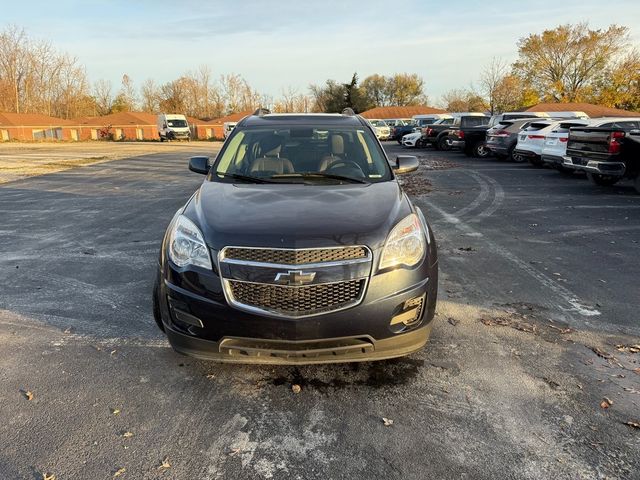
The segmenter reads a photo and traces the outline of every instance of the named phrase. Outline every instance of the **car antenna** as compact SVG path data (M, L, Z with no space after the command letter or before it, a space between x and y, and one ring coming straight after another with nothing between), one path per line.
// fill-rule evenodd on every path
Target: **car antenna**
M346 108L342 110L342 115L353 116L355 116L356 115L353 109L349 107Z
M258 116L261 117L268 114L271 114L271 112L269 109L260 107L253 113L254 116Z

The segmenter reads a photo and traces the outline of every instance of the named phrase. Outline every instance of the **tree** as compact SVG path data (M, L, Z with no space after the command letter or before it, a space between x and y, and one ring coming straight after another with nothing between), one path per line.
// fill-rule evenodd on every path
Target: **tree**
M459 89L454 89L447 92L443 95L443 102L447 111L452 112L483 112L487 110L487 105L484 99L478 94L471 90Z
M598 86L597 103L607 106L635 111L640 111L640 52L633 50L609 68L603 79L607 79Z
M378 74L374 74L365 78L361 83L361 87L367 103L373 107L378 107L387 106L389 102L388 94L389 90L388 81L390 80L386 77Z
M140 89L141 105L142 111L152 113L159 113L160 109L160 101L161 99L160 90L153 79L149 78L143 82Z
M416 74L399 73L401 74L395 74L387 80L387 96L390 105L399 106L423 105L428 103L428 99L424 92L424 80Z
M497 104L496 91L508 73L508 64L500 58L494 57L489 65L485 67L481 74L480 83L488 103L489 110L492 116L497 110Z
M324 85L312 85L309 87L313 101L313 106L312 110L316 112L337 113L341 112L345 107L345 99L346 91L344 84L340 84L331 79L326 81Z
M94 83L93 90L93 96L95 101L96 113L97 115L102 116L111 113L113 105L112 85L110 81L101 79Z
M582 100L591 93L594 86L601 80L609 65L615 60L626 44L628 36L628 28L612 24L607 30L591 30L585 22L574 25L562 25L553 30L546 30L541 34L532 34L519 40L518 45L519 60L514 64L514 72L529 82L539 93L544 100L563 102L574 102Z

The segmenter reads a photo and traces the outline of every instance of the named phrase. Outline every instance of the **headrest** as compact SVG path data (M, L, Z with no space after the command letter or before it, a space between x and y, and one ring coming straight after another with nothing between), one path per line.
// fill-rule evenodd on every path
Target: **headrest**
M332 135L331 136L331 148L332 154L337 155L343 155L344 153L344 139L342 135L334 134Z
M261 151L263 156L277 156L280 152L283 142L283 137L273 134L261 138L260 143Z

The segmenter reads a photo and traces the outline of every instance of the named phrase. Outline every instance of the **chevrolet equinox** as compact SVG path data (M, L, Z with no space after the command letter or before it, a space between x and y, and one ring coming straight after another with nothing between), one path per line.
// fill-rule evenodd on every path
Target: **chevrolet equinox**
M436 304L438 269L436 243L428 222L400 187L395 175L418 169L417 157L399 155L392 167L369 122L347 110L341 114L272 114L262 108L239 122L212 163L207 157L191 157L188 168L207 177L197 191L172 219L163 238L153 295L154 317L176 351L199 358L242 363L303 364L377 360L407 355L422 348L428 340Z

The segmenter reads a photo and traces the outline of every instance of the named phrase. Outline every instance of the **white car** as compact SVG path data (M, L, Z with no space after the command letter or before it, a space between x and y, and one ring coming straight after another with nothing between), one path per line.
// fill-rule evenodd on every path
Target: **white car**
M411 148L418 148L423 146L424 144L421 139L422 137L422 132L419 128L418 130L408 134L404 135L401 140L401 144L406 147Z
M591 122L588 120L566 120L555 123L550 127L550 131L545 134L545 139L541 153L541 159L543 163L553 166L563 172L573 172L571 168L564 167L565 160L570 158L566 155L569 132L571 127L584 126L588 126Z
M378 119L370 119L369 122L373 127L379 140L389 140L391 133L391 129L384 120Z
M543 120L532 122L518 133L518 138L516 147L514 151L514 156L517 155L524 159L526 159L532 164L536 166L542 166L544 163L542 159L542 151L546 143L547 137L562 123L572 123L572 126L583 126L589 123L587 120L561 120Z

